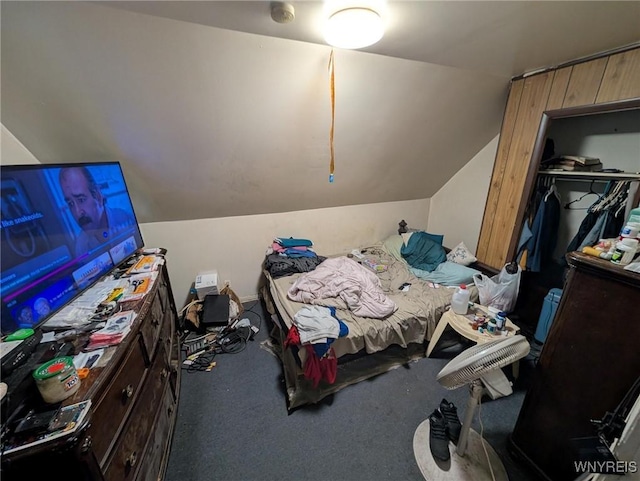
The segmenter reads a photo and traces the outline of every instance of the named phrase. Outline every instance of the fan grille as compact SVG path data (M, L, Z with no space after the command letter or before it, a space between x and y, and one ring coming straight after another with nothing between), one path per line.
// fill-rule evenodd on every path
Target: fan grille
M530 349L529 344L524 336L518 335L503 339L499 339L471 347L451 360L437 375L437 379L446 389L455 389L479 378L488 372L505 366L514 362L527 355Z

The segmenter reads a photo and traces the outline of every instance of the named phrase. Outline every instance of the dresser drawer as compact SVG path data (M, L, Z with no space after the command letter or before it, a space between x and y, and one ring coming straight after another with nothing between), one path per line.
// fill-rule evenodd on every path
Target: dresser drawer
M159 334L164 320L164 311L162 306L161 291L159 288L155 295L147 317L145 319L141 326L141 330L140 330L147 357L148 362L153 359Z
M176 402L172 390L167 387L165 391L161 405L156 415L153 432L143 460L138 478L142 480L162 479L163 469L169 454L169 449L176 408Z
M160 283L158 287L158 293L161 303L163 312L169 311L170 307L170 300L169 291L166 279L164 277L160 277L159 280Z
M141 348L138 343L134 342L131 349L104 396L98 403L93 413L92 424L88 431L91 437L92 449L101 466L105 461L112 444L135 401L139 395L138 391L141 384L146 367Z
M164 352L164 346L159 346L159 351L150 369L141 393L127 424L120 437L106 468L105 475L106 480L121 481L127 479L134 479L143 461L146 443L152 430L158 407L162 402L165 389L168 383L169 369Z

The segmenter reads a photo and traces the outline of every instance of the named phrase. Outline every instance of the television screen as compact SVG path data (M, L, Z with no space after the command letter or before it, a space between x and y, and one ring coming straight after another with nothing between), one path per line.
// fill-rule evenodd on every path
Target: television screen
M2 308L1 329L3 336L21 328L34 328L42 323L58 310L108 272L129 258L143 243L123 174L119 162L82 164L1 166L1 216L0 289Z

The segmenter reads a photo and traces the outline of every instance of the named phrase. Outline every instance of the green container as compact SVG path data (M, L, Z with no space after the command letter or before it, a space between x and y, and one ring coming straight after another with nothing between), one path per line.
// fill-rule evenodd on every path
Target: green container
M43 400L48 403L55 403L63 400L74 394L79 388L81 383L74 365L72 356L55 358L39 366L32 374Z
M640 223L640 206L638 206L630 211L630 214L628 219L627 222L633 222Z

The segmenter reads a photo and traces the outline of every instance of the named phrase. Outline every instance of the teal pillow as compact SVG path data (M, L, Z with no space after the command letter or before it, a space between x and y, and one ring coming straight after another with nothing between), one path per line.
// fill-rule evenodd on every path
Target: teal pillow
M444 235L434 234L432 234L422 230L410 230L409 232L403 235L405 241L408 235L409 237L415 233L419 233L422 235L424 235L440 245L444 245L443 244Z
M446 261L438 265L436 269L430 272L410 267L410 271L418 278L443 285L473 284L473 278L474 274L481 274L481 272L475 269L450 261Z
M439 245L442 246L443 244L444 235L433 234L426 232L424 232L424 233L427 237L431 239Z
M434 271L438 265L446 260L446 253L443 247L426 232L414 232L409 239L406 245L401 248L401 255L411 267L427 271Z

